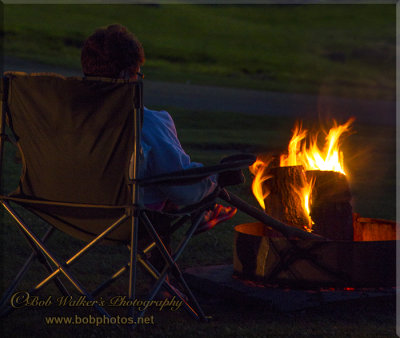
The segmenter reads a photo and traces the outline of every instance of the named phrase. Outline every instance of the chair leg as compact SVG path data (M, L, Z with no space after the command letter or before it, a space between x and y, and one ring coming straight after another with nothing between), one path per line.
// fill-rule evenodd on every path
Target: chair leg
M81 256L84 254L92 247L98 242L101 240L108 234L114 230L126 220L127 216L124 215L106 230L85 246L78 252L73 256L66 261L64 265L66 267L70 265L74 262ZM44 286L61 272L63 272L61 267L60 265L57 269L42 281L38 284L34 288L36 291L40 289Z
M3 205L17 223L22 231L31 239L37 248L59 268L55 271L61 271L64 275L71 283L75 287L79 293L87 297L88 301L94 301L93 297L85 290L78 280L74 278L72 274L67 270L67 264L63 264L54 256L49 252L42 241L26 226L22 220L12 208L6 202L2 202ZM95 303L94 308L101 314L106 316L110 319L110 316L104 308ZM32 291L34 292L38 290L37 289Z
M136 294L136 271L137 255L138 249L137 251L138 235L139 217L135 214L140 211L133 209L131 217L131 229L130 250L129 273L128 297L132 302L135 298ZM133 318L135 310L133 306L129 308L128 315Z
M125 265L111 276L110 278L101 284L91 293L93 297L97 296L97 295L109 286L118 279L121 275L129 270L129 263Z
M107 287L110 285L125 272L129 271L130 263L128 263L125 265L117 271L107 280L97 287L92 293L93 297L97 295ZM156 246L154 242L147 246L148 247L143 250L143 255L150 251ZM139 259L141 254L138 253L138 258L136 259ZM130 250L130 245L128 245L128 250Z
M32 262L37 256L37 251L36 253L34 249L33 251L13 280L9 285L7 289L4 293L0 301L0 308L2 308L16 288L28 270ZM45 234L42 238L42 241L45 242L51 233L52 232L52 228L50 228Z
M48 273L53 273L54 269L49 262L45 255L37 248L35 244L29 237L25 232L22 232L25 237L27 240L39 262L43 264ZM64 296L68 296L70 295L68 291L63 284L59 278L57 277L54 281L57 287ZM55 229L54 227L50 227L44 236L43 235L42 242L44 243L50 236L54 231Z
M36 257L43 264L44 264L48 271L51 272L53 271L52 267L42 253L35 247L31 241L27 238L30 245L33 246L33 251L14 279L10 284L8 288L4 293L0 301L0 314L9 313L10 308L11 309L7 303L24 276L29 269L32 262ZM69 294L68 290L64 286L59 278L56 278L55 281L56 285L64 296L68 296ZM42 238L42 242L45 243L54 231L55 229L54 227L50 227L46 232Z
M167 263L167 264L158 277L157 281L153 287L148 298L151 302L159 291L162 285L167 283L165 281L168 271L172 271L174 273L182 283L192 302L196 309L195 311L188 303L187 305L191 310L196 319L208 320L207 319L199 304L185 281L181 272L176 262L180 256L202 220L204 213L201 214L188 230L178 247L176 252L172 257L164 245L161 239L148 218L144 210L141 215L145 225ZM145 309L137 315L136 319L143 316L145 312Z
M164 279L163 284L165 288L170 294L174 295L183 303L184 307L188 312L192 316L196 319L199 319L199 315L190 305L179 290L175 289L170 282L166 279ZM147 260L138 256L138 260L143 266L148 273L156 280L160 280L161 275L153 265ZM149 299L153 299L158 292L159 288L155 288L157 289L153 290L149 298Z

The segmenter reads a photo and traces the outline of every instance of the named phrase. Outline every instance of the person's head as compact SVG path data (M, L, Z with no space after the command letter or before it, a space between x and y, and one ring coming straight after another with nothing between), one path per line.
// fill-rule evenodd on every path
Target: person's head
M123 26L118 24L114 24L107 27L98 29L90 36L85 41L81 53L81 62L83 73L87 76L94 76L116 78L135 78L145 60L143 47L136 37Z

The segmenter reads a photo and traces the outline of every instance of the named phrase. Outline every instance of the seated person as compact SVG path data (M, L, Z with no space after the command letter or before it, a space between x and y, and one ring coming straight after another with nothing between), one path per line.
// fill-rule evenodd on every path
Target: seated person
M81 53L81 61L83 73L87 76L93 76L130 79L137 79L138 73L145 60L143 47L133 34L124 27L118 24L114 24L104 28L99 28L85 40ZM143 156L141 160L139 177L147 177L202 166L200 163L192 162L183 149L179 141L173 120L167 112L150 110L144 107L141 141ZM192 204L198 202L213 192L217 186L216 177L208 177L195 184L176 186L154 186L141 189L141 197L147 207L156 211L165 210L172 206ZM199 226L199 230L207 230L220 222L232 217L237 212L235 208L216 205L215 209L209 211L206 215L203 223Z

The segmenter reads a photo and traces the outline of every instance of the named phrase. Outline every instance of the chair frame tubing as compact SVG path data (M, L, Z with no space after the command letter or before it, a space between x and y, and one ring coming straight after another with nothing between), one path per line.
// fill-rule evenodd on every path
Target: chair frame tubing
M131 193L132 193L131 207L129 211L131 219L130 257L128 296L129 300L134 301L136 294L136 276L138 232L139 222L139 209L138 211L139 193L138 178L140 161L141 141L141 116L143 116L143 83L141 80L138 87L135 88L137 92L135 96L137 98L134 110L134 132L135 138L133 156L133 174L131 187L132 189ZM134 315L134 309L133 305L130 309L129 314L132 318Z
M89 301L94 301L92 295L85 290L85 289L80 283L68 270L66 264L60 261L47 249L42 240L39 239L29 228L23 221L15 211L9 206L7 202L2 201L3 206L14 219L18 225L21 230L33 241L35 245L41 252L47 256L54 265L58 267L56 271L60 271L66 277L79 293L87 297ZM100 314L110 317L106 310L95 303L94 307L98 310ZM52 275L55 275L54 271Z
M143 113L143 83L141 79L135 87L136 92L133 113L134 133L135 137L133 151L133 175L128 182L131 197L129 203L125 208L125 213L105 230L66 261L62 262L46 248L45 243L55 229L52 225L42 238L37 237L9 203L7 197L3 195L2 172L4 161L4 149L7 138L5 132L9 78L2 76L3 87L0 123L0 192L1 198L0 203L16 222L32 249L31 254L0 300L0 309L6 306L10 308L7 302L35 258L44 264L49 273L43 280L36 284L30 292L32 294L36 293L53 280L64 296L70 294L59 279L60 273L65 276L80 294L86 296L89 301L94 301L93 297L98 294L125 272L129 271L128 292L128 297L134 304L136 293L137 263L139 262L144 268L156 281L148 297L149 301L153 300L161 287L165 287L167 291L174 295L183 302L184 308L196 319L208 320L183 277L182 273L176 263L191 238L194 234L204 214L201 212L189 228L179 244L175 253L171 255L146 214L145 209L139 205L139 192L140 182L138 176L140 167L141 141L141 124ZM129 262L117 271L90 294L71 273L68 268L97 243L127 220L129 220L131 231L129 250ZM141 220L153 239L155 241L140 253L138 249L138 230ZM161 273L152 265L146 257L146 253L155 247L159 249L166 263ZM193 307L166 278L168 272L171 272L185 290ZM135 323L144 314L145 310L135 314L135 309L133 305L128 310ZM107 311L102 307L95 303L95 308L100 314L110 317ZM188 219L187 215L183 215L179 223L183 223ZM83 204L79 206L96 207L95 205ZM52 262L55 268L49 263Z
M7 313L11 310L7 303L11 297L20 282L30 267L30 266L35 258L38 258L41 263L45 266L49 273L51 273L54 271L50 264L41 251L34 247L33 246L31 254L13 280L7 289L4 293L0 301L0 313L3 315L6 311ZM55 280L55 284L64 296L69 296L70 294L61 281L58 277ZM41 239L44 244L53 233L55 229L54 227L50 227L46 232ZM32 246L32 243L27 239L29 244Z

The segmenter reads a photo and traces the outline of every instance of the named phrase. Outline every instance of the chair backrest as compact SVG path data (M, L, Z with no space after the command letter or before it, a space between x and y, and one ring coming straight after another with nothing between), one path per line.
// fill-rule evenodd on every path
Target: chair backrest
M63 202L117 205L125 205L131 201L128 186L129 161L134 149L135 137L134 124L136 120L134 114L139 114L141 102L139 97L141 82L110 79L69 77L68 78L53 74L7 73L5 82L8 89L8 112L9 124L16 136L23 160L23 168L19 186L16 195L39 199ZM77 229L81 226L70 219L65 221ZM56 218L70 214L64 209ZM83 213L87 221L91 216L86 209ZM94 224L83 230L92 233L92 229ZM41 207L43 212L53 214L53 210L49 212Z

